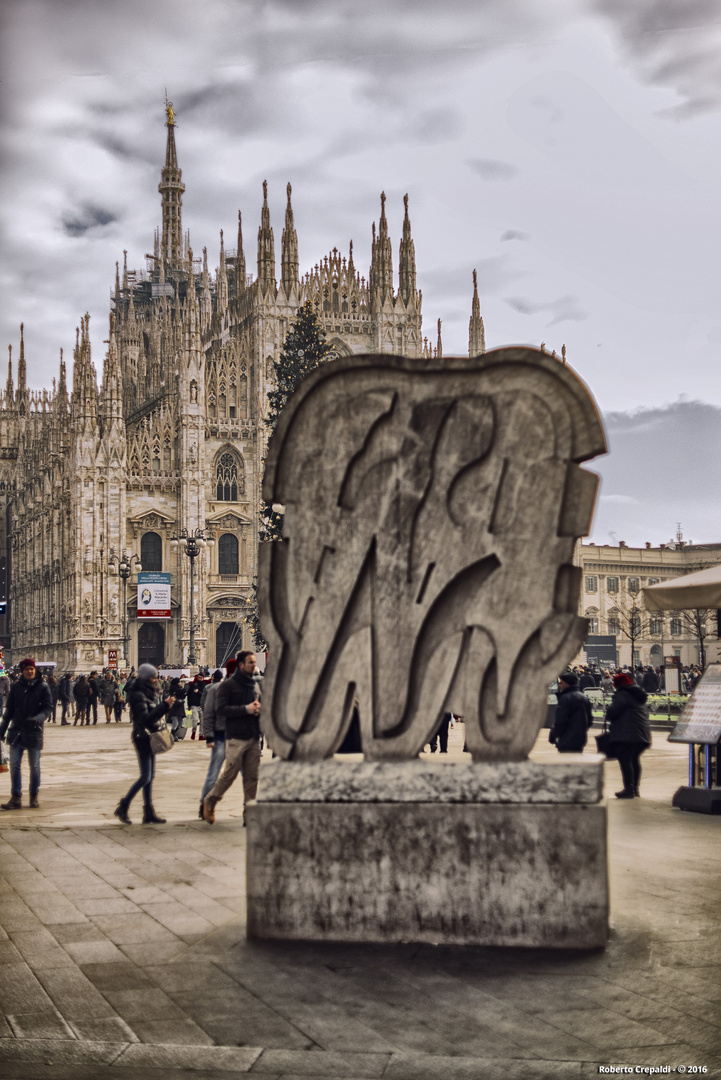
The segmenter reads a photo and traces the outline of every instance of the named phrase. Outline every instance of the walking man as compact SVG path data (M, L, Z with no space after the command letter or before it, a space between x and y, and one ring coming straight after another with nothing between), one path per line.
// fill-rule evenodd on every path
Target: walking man
M72 687L71 678L69 673L65 673L60 681L58 689L58 700L60 701L62 709L61 714L61 726L69 726L69 722L66 718L71 701L72 695Z
M39 808L38 795L40 783L40 754L43 744L43 725L52 712L52 700L50 688L37 671L34 659L26 658L19 663L21 676L11 687L0 727L0 740L6 738L10 748L11 799L0 806L4 810L20 809L22 805L22 788L21 765L23 753L27 751L30 774L29 788L30 808Z
M225 759L216 783L203 802L203 815L206 822L213 825L215 818L215 808L242 769L244 795L244 826L245 822L245 806L256 797L259 767L261 757L259 716L261 711L260 688L253 676L256 670L256 654L250 651L242 651L237 654L237 666L234 674L218 685L216 711L218 717L225 722Z
M211 755L207 775L201 792L199 817L204 818L203 802L216 783L225 757L225 722L217 716L217 694L223 677L221 669L217 669L210 683L205 686L201 702L202 726L202 733L205 737L206 746L211 750ZM237 663L235 659L227 660L226 671L226 678L230 678L235 671Z
M558 703L553 727L549 733L549 742L556 745L557 750L561 753L581 753L587 741L587 733L593 722L591 702L578 688L578 679L574 672L568 670L558 677Z

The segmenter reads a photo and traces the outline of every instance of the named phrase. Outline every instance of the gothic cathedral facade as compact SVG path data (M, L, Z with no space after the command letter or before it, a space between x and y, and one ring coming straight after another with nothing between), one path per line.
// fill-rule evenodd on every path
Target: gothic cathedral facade
M298 244L288 184L279 280L265 183L258 238L256 275L247 273L239 212L236 248L226 248L221 231L218 269L209 274L206 249L196 258L182 227L183 184L176 151L174 114L168 108L166 158L161 174L162 223L143 271L117 270L100 387L91 354L89 316L83 317L77 332L70 390L61 353L59 377L51 391L28 391L22 327L15 386L10 356L6 389L0 396L0 556L4 557L7 611L0 615L0 637L13 663L26 655L57 663L59 672L105 667L113 655L126 666L146 661L180 667L188 662L192 626L197 662L213 666L250 641L243 624L256 572L262 464L267 437L265 419L276 359L298 306L310 300L336 356L356 353L441 354L440 321L436 346L422 336L421 294L416 285L415 255L406 197L396 290L383 195L378 230L373 226L372 261L367 282L354 268L352 246L347 259L335 249L303 277L299 276ZM171 573L171 618L163 622L137 621L135 572L124 580L113 571L122 555L136 555L144 570ZM170 539L183 529L215 540L192 561ZM475 282L468 346L471 356L486 351ZM128 656L123 656L125 632L129 639Z

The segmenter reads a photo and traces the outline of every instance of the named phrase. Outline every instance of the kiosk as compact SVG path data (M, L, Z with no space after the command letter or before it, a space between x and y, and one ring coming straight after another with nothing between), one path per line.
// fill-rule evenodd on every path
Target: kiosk
M680 719L669 736L668 742L685 743L689 744L689 769L688 786L681 786L674 795L672 805L680 809L710 814L721 814L721 756L719 750L721 739L721 664L717 663L709 666L697 685Z

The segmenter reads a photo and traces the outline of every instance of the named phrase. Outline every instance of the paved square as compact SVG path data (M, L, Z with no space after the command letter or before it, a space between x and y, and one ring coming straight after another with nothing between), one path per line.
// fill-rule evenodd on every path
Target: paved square
M168 825L122 827L112 812L137 771L127 723L82 729L49 726L43 755L40 809L2 813L0 824L0 1076L15 1080L104 1078L211 1078L250 1073L267 1079L502 1080L599 1076L599 1065L702 1067L721 1077L721 843L721 819L673 811L669 800L686 778L686 751L654 732L654 748L643 757L642 799L618 803L612 793L621 786L616 763L607 763L613 932L607 950L591 953L472 948L257 943L245 941L244 832L240 783L229 790L212 828L195 816L209 754L204 744L185 740L158 763L154 802ZM540 761L556 755L543 731L532 756ZM461 758L461 727L451 732L450 758ZM10 790L7 773L0 776L1 797ZM140 797L130 815L140 821Z

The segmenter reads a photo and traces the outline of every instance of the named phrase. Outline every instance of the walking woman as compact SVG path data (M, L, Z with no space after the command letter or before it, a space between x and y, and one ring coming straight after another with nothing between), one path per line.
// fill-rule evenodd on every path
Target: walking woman
M623 790L615 794L618 799L631 799L640 795L641 755L651 744L651 732L646 692L635 684L629 674L621 673L613 678L615 691L606 715L609 725L609 743L612 754L619 762L623 783Z
M171 697L161 700L159 696L158 671L152 664L140 664L137 677L129 694L130 717L132 724L131 738L138 758L140 775L113 812L124 824L132 824L128 814L130 803L139 790L143 790L143 824L164 823L166 819L160 817L155 813L152 803L152 783L155 771L155 757L150 746L150 734L160 729L162 717L172 708L175 699Z

